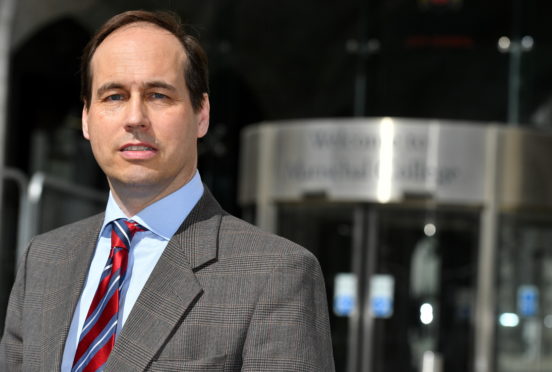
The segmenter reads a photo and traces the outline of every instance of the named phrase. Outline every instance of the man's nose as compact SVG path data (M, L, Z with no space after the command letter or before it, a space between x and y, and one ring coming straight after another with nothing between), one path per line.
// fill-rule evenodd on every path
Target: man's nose
M147 109L143 100L139 97L134 96L129 100L127 108L127 112L125 124L125 128L128 130L132 130L145 128L149 125L149 121L147 113Z

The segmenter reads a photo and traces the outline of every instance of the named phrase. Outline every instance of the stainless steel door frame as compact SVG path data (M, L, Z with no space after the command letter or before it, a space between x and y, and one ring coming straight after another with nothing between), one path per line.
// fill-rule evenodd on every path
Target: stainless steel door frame
M374 318L369 314L371 293L371 287L369 284L376 268L376 256L378 248L378 236L377 232L378 226L378 211L365 204L358 213L361 214L359 221L355 221L362 235L361 240L363 244L360 248L361 252L357 258L360 261L364 263L364 272L360 272L357 277L361 278L364 285L360 290L362 290L363 303L362 308L362 328L361 326L362 339L358 344L357 349L361 356L360 364L356 370L351 370L348 372L369 371L371 368L373 356L372 354L373 350Z

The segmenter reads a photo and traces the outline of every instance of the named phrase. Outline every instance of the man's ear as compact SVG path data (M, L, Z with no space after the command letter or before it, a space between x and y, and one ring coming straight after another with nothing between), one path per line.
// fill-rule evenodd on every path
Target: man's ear
M203 93L203 99L202 106L197 115L198 119L197 138L201 138L206 135L209 127L210 113L210 106L209 97L207 93Z
M86 101L83 106L82 115L82 131L84 138L88 140L90 139L89 135L88 126L88 111Z

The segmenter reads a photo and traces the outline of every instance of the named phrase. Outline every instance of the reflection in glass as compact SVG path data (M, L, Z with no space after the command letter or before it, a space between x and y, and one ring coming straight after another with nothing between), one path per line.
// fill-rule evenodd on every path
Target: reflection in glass
M496 329L496 340L497 354L496 367L497 372L542 371L552 371L552 315L550 311L552 307L552 221L547 217L541 217L533 213L530 217L522 215L502 215L498 255L497 321L499 325Z

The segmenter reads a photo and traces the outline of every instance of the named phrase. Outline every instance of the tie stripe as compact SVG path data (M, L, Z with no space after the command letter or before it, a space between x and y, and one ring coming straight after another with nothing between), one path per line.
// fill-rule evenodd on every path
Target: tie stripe
M101 371L114 345L117 328L120 302L120 293L126 273L131 239L137 231L144 231L143 227L132 221L124 219L112 221L111 246L111 251L101 276L99 285L91 304L80 336L73 364L72 372L90 372Z

